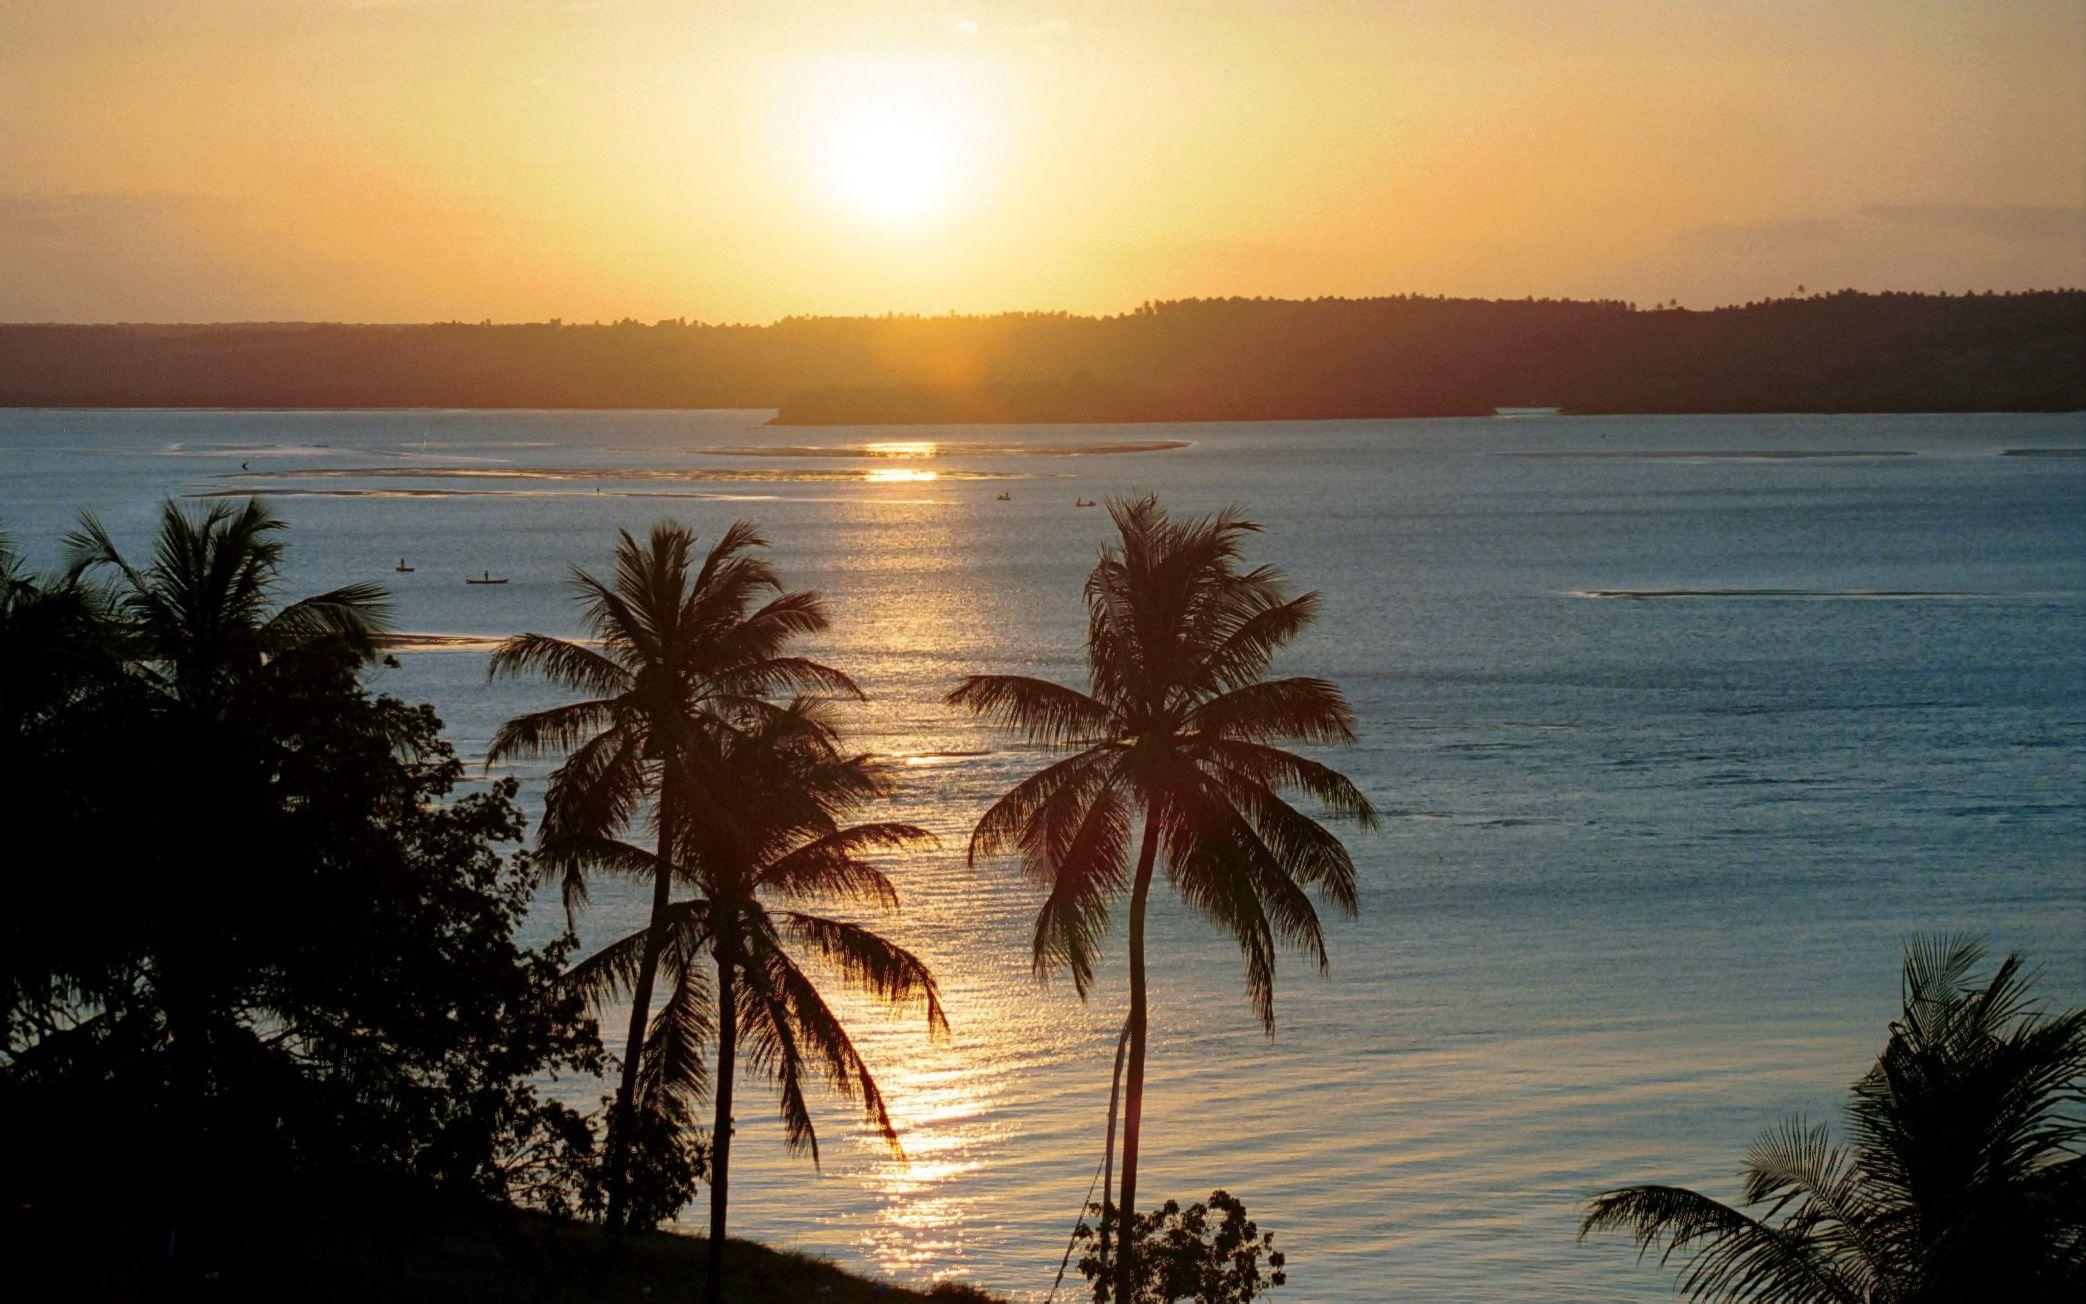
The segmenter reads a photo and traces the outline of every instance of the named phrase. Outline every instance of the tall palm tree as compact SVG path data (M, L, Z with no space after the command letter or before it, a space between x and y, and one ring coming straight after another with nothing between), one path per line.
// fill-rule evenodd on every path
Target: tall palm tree
M539 841L549 871L562 873L568 912L586 899L588 860L571 849L620 835L649 808L655 843L649 928L634 972L626 1050L610 1118L607 1178L610 1226L621 1226L627 1206L629 1143L640 1063L662 949L673 876L672 831L683 822L710 827L728 824L736 812L716 796L717 775L703 764L721 734L770 710L771 694L805 688L860 696L845 674L785 652L792 640L827 627L823 601L814 591L785 591L772 566L754 554L767 543L749 522L733 523L698 562L693 532L678 523L662 520L643 543L620 531L611 583L575 568L571 577L593 644L528 633L504 641L491 658L490 676L537 673L583 696L580 700L516 717L503 724L489 748L489 761L553 751L566 754L549 785ZM685 764L666 763L679 748Z
M246 727L242 705L269 688L262 672L284 658L302 655L338 656L355 665L371 659L388 627L389 607L383 587L361 582L290 602L279 602L288 526L258 499L218 503L197 515L165 503L148 562L131 563L96 518L85 514L67 540L71 558L63 584L105 616L109 655L119 659L153 719L168 729L162 744L180 748L187 761L161 777L182 791L166 807L196 822L189 836L168 835L169 855L206 860L203 844L220 835L224 822L241 818L227 802L268 800L263 790L231 783L218 765L229 753L219 746ZM210 1039L211 1002L225 994L220 964L227 949L206 936L225 910L212 910L206 920L171 897L154 919L161 937L155 961L179 1067L200 1073L199 1047ZM86 576L108 571L106 586L89 588Z
M240 959L243 948L227 942L222 917L238 909L196 909L189 880L221 854L222 827L243 817L235 792L255 801L256 788L226 781L218 741L242 728L240 704L273 662L299 654L336 655L357 663L370 660L389 624L385 590L363 582L278 605L288 526L256 498L239 505L220 501L197 516L165 502L149 561L139 566L126 559L104 527L89 514L69 536L69 583L92 571L111 570L114 578L100 597L114 613L115 647L169 732L161 743L180 748L187 764L161 776L181 791L162 807L196 822L190 830L162 831L173 865L161 876L171 894L147 907L151 971L172 1046L169 1061L177 1111L177 1168L185 1174L203 1173L209 1117L207 1085L213 1045L232 1027L238 987L252 978ZM167 1249L172 1252L183 1209L169 1199Z
M1765 1132L1747 1153L1742 1207L1733 1207L1685 1188L1644 1184L1606 1192L1592 1201L1579 1234L1618 1230L1633 1234L1641 1256L1661 1245L1660 1263L1687 1256L1678 1289L1693 1299L1892 1304L1975 1299L2076 1300L2086 1293L2086 1009L2050 1017L2030 1001L2033 978L2018 955L2009 955L1981 986L1972 979L1985 950L1965 939L1919 939L1909 946L1903 968L1903 1009L1875 1066L1854 1085L1845 1116L1853 1147L1833 1143L1829 1128L1793 1118Z
M387 591L372 583L357 583L277 606L288 526L257 498L239 505L221 501L194 517L169 500L164 506L150 561L140 568L127 561L103 526L89 514L68 538L75 574L106 566L116 573L114 600L140 674L173 700L202 717L223 712L236 688L274 658L320 647L336 647L362 661L372 657L388 625Z
M866 803L889 792L889 781L862 756L842 756L818 705L801 700L744 728L697 742L717 749L703 768L720 782L717 796L742 815L730 824L684 823L669 831L670 871L699 895L672 902L658 917L659 942L649 928L615 941L575 967L570 979L597 1003L637 987L646 955L657 947L670 985L667 1001L641 1052L640 1105L671 1117L690 1117L703 1092L714 1087L706 1299L719 1299L727 1224L734 1088L739 1056L777 1086L788 1145L818 1161L818 1143L804 1087L813 1075L863 1106L866 1121L896 1148L897 1136L879 1085L795 953L802 953L893 1008L921 1005L931 1036L947 1032L935 978L916 956L857 923L799 908L829 901L896 910L897 892L868 855L936 842L924 828L896 822L843 823ZM568 853L598 868L640 876L661 872L657 854L616 839L578 839ZM716 1041L714 1085L704 1051L713 1033Z
M1342 841L1286 798L1298 791L1366 828L1376 819L1371 803L1343 774L1277 744L1353 742L1353 715L1337 686L1317 678L1263 678L1275 655L1315 619L1319 594L1290 595L1280 571L1242 565L1241 542L1259 528L1231 511L1174 521L1153 497L1109 503L1121 539L1104 550L1086 585L1088 692L1025 676L971 676L948 699L1041 745L1071 753L1018 783L983 814L970 840L970 859L1014 850L1047 892L1033 935L1033 963L1039 976L1066 969L1082 999L1091 989L1095 954L1113 903L1128 889L1129 1036L1120 1209L1124 1226L1135 1210L1147 1033L1145 924L1148 898L1159 853L1181 897L1237 939L1245 956L1247 993L1271 1033L1277 938L1327 965L1320 924L1306 887L1351 915L1356 906L1355 870ZM1128 1298L1133 1246L1126 1239L1118 1252L1118 1298Z

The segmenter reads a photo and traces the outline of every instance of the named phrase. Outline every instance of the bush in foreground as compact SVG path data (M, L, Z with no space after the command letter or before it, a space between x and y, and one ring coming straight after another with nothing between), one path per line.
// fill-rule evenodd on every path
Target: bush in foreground
M1265 1292L1286 1284L1285 1255L1273 1247L1273 1233L1261 1231L1237 1198L1219 1188L1205 1201L1182 1208L1175 1200L1133 1218L1135 1285L1129 1304L1167 1304L1191 1299L1201 1304L1246 1304ZM1118 1237L1118 1212L1112 1204L1090 1206L1098 1227L1081 1221L1074 1238L1083 1247L1078 1269L1092 1286L1096 1304L1108 1304L1114 1280L1107 1249Z

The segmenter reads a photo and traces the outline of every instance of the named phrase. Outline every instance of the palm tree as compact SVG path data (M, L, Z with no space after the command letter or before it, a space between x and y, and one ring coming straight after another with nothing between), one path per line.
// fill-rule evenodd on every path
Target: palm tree
M1972 1299L2050 1300L2086 1298L2086 1117L2086 1009L2049 1017L2029 999L2034 977L2010 954L1981 986L1972 979L1986 952L1966 939L1918 939L1909 946L1903 968L1903 1009L1875 1066L1854 1085L1845 1116L1853 1147L1833 1143L1829 1128L1793 1118L1765 1132L1748 1151L1741 1209L1678 1186L1639 1185L1606 1192L1593 1200L1578 1235L1619 1229L1633 1234L1641 1256L1662 1245L1660 1262L1688 1256L1678 1289L1695 1299L1894 1304Z
M141 568L127 561L102 525L89 514L68 538L74 575L105 566L116 571L114 602L139 673L170 700L203 718L220 714L230 703L233 692L273 659L301 651L334 648L360 661L371 658L388 627L387 591L372 583L352 584L280 606L274 605L286 550L285 523L257 498L238 505L219 501L200 516L190 516L169 500L164 506L150 562Z
M78 571L67 570L52 578L29 571L5 532L0 532L0 740L17 747L35 726L45 723L94 684L107 681L120 668L121 646L105 594L81 582Z
M862 756L842 756L818 705L802 699L740 730L726 731L695 743L717 749L704 768L720 780L717 796L742 815L730 823L677 825L665 841L672 873L700 894L666 906L654 927L623 937L576 966L570 977L597 1004L637 986L646 956L657 949L670 994L642 1049L639 1104L672 1118L689 1118L711 1082L703 1048L716 1035L707 1300L720 1298L727 1219L735 1075L740 1055L777 1086L788 1146L818 1161L818 1143L804 1088L811 1075L862 1104L867 1122L896 1149L897 1135L880 1089L849 1036L793 952L806 953L849 985L895 1008L922 1005L931 1036L948 1030L935 980L919 958L857 923L793 907L833 900L895 911L898 894L867 855L936 842L926 829L895 822L842 823L867 802L889 793L889 782ZM659 855L611 838L578 839L568 853L592 866L642 877L660 873Z
M385 590L362 582L277 606L288 526L256 498L239 505L221 501L197 516L165 503L149 563L131 564L96 518L85 514L67 542L72 555L66 582L76 586L88 572L110 568L114 581L92 600L113 613L113 644L169 733L144 745L179 747L186 764L167 773L180 792L164 806L196 822L189 830L161 830L177 868L161 875L173 895L149 907L151 969L171 1043L170 1070L182 1125L176 1129L180 1171L203 1172L208 1124L207 1085L213 1045L231 1029L236 990L251 977L217 917L237 910L195 910L186 899L189 881L222 852L215 844L242 787L226 780L218 741L241 728L241 697L258 689L263 671L283 658L304 655L336 656L357 664L372 658L389 623ZM182 1215L170 1200L168 1249Z
M985 812L970 840L970 860L1014 850L1047 893L1033 933L1033 964L1040 977L1064 968L1083 1000L1091 988L1095 954L1113 902L1129 889L1129 1046L1124 1113L1121 1218L1126 1226L1135 1208L1147 1031L1145 919L1154 868L1163 849L1170 879L1184 899L1237 939L1245 956L1247 993L1271 1034L1277 938L1328 965L1319 920L1306 887L1351 914L1356 906L1355 868L1341 840L1284 796L1298 791L1366 828L1374 826L1373 806L1343 774L1276 744L1353 742L1353 715L1337 686L1317 678L1263 679L1275 655L1315 619L1319 594L1290 595L1281 572L1266 566L1243 569L1240 544L1258 528L1232 510L1177 522L1151 497L1108 505L1121 541L1105 549L1086 583L1088 692L1023 676L971 676L948 700L1067 755L1020 782ZM1118 1298L1129 1298L1132 1247L1126 1240L1118 1257ZM1127 853L1141 818L1133 872Z
M626 1051L610 1117L607 1176L609 1225L621 1226L628 1196L627 1164L638 1073L662 950L674 868L669 836L681 822L712 826L728 823L734 811L715 796L717 776L702 765L720 734L769 710L768 695L804 687L860 696L853 682L836 670L784 652L791 640L826 628L824 604L814 591L785 591L773 568L753 553L767 544L750 523L734 522L697 563L694 533L678 523L663 520L643 543L620 531L612 584L575 568L572 577L593 645L528 632L505 641L491 658L490 676L537 673L583 696L581 700L516 717L503 724L489 748L488 762L556 750L566 755L550 782L539 840L547 870L562 873L568 912L585 900L587 859L572 849L618 836L649 807L656 835L649 928L634 972ZM685 763L666 764L678 748Z

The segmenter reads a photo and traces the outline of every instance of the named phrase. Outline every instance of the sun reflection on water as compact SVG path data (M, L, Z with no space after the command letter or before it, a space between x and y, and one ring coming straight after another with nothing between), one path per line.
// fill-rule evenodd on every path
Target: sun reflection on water
M902 441L875 441L865 444L863 450L866 455L874 457L901 458L931 458L938 455L940 445L934 440L906 440Z
M990 1110L999 1088L999 1075L978 1061L973 1049L954 1041L908 1056L905 1063L885 1069L885 1083L907 1155L881 1159L866 1176L877 1198L877 1216L858 1237L864 1253L895 1279L913 1280L963 1264L969 1239L977 1229L975 1187L962 1180L982 1168L982 1157L1001 1139Z
M906 468L878 468L867 472L863 478L870 483L916 483L931 482L940 478L937 471Z

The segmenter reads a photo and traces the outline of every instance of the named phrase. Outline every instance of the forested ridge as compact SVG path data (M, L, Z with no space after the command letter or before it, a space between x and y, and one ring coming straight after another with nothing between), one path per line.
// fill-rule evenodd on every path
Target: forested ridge
M1508 404L1602 413L1657 412L2075 410L2086 406L2086 290L2007 294L1827 293L1700 311L1606 301L1391 298L1294 300L1222 299L1155 302L1113 317L1031 312L985 316L796 317L761 326L666 322L475 324L0 325L0 404L21 406L779 408L784 422L1195 420L1481 415Z

